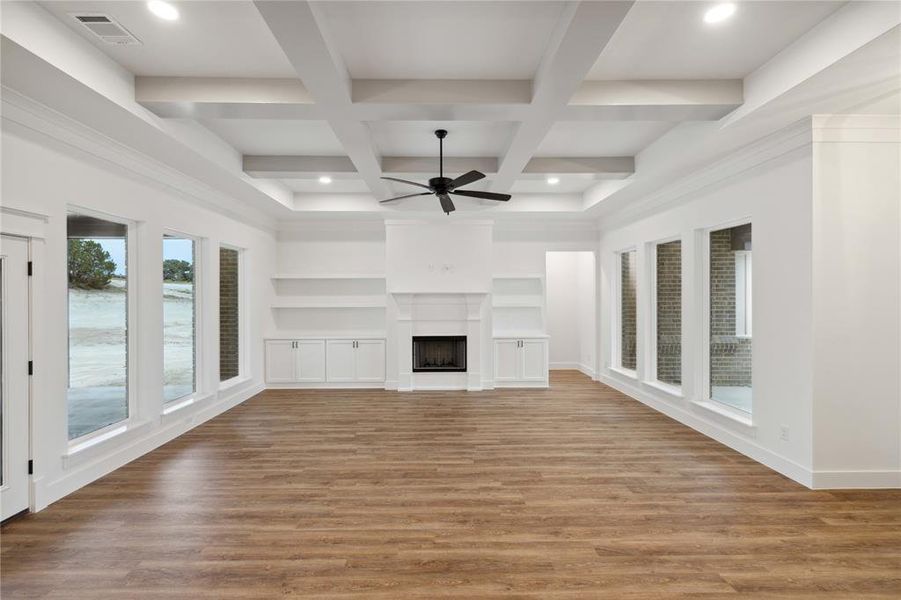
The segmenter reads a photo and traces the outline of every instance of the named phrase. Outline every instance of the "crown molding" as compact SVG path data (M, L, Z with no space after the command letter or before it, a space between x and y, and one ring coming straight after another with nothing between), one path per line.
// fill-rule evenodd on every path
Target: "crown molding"
M727 183L742 175L803 148L810 148L814 142L810 117L799 120L791 125L731 152L725 156L681 177L642 199L599 220L601 233L619 228L673 207L709 190Z
M32 136L65 152L74 153L94 163L114 170L144 184L151 185L185 201L269 233L275 232L276 221L258 211L245 208L240 203L192 177L174 169L107 136L6 86L1 86L0 91L2 107L2 125L4 130L15 131Z

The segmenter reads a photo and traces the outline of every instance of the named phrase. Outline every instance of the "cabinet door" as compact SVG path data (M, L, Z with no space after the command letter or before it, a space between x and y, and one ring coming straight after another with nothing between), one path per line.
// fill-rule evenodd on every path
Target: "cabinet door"
M277 340L270 340L265 342L266 376L266 381L273 383L289 383L295 381L295 362L293 341Z
M355 355L355 369L356 381L365 382L384 382L385 378L385 340L358 340Z
M297 346L295 350L296 364L295 368L296 380L300 382L321 382L325 381L326 375L325 371L326 357L325 340L302 340L297 342Z
M355 350L353 340L326 340L326 360L327 382L351 382L355 380Z
M519 356L518 340L499 339L495 341L494 365L495 364L495 382L513 381L519 378L518 370Z
M547 345L546 340L540 339L523 339L520 348L521 358L521 380L526 381L541 382L546 381L548 376L547 353Z

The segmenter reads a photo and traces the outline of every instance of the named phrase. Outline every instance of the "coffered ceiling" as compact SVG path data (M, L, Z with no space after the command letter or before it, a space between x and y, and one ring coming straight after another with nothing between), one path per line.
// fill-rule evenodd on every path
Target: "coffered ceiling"
M380 215L403 209L441 215L433 198L414 199L387 207L377 201L411 189L381 179L384 174L425 181L437 171L435 128L450 130L445 145L448 171L461 172L475 167L489 175L477 188L515 194L508 206L470 201L466 207L500 212L590 214L599 197L618 194L644 178L645 153L667 139L693 135L731 135L726 124L754 113L890 30L897 34L897 22L879 25L885 14L835 1L741 2L729 21L711 26L702 19L711 2L491 2L326 2L276 1L174 2L181 18L166 22L149 13L144 2L72 2L39 2L51 17L135 76L134 101L165 122L169 131L201 131L240 157L243 179L279 198L272 211L289 208L294 216L333 211ZM141 45L117 46L103 43L72 17L77 14L104 14L113 18L141 41ZM828 44L830 39L845 40L820 56L820 65L804 59L805 45Z

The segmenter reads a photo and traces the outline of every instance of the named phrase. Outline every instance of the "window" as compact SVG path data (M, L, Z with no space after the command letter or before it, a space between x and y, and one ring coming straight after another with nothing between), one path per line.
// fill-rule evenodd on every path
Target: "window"
M655 259L656 281L655 289L656 331L655 341L656 347L656 379L660 382L680 387L682 378L681 343L681 290L682 286L681 271L681 241L672 241L656 245Z
M240 376L240 304L239 300L240 288L240 260L239 251L231 248L220 247L219 266L219 283L220 303L219 312L220 346L220 381L226 381Z
M637 252L633 250L620 253L619 328L619 366L624 369L635 370L637 365L637 265Z
M195 264L196 244L192 239L168 234L163 236L163 261L162 265L163 287L163 341L164 345L163 384L164 402L168 403L192 394L196 391L196 272Z
M67 220L68 254L68 438L72 440L128 418L129 411L128 371L129 367L128 302L128 225L81 214L69 214Z
M752 411L752 341L750 337L751 329L751 276L752 228L750 224L709 232L709 382L711 399L747 413Z

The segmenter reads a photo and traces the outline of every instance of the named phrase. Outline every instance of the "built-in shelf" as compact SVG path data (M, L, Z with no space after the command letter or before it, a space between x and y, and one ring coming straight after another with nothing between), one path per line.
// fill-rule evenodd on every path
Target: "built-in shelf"
M525 273L523 274L500 274L491 276L493 279L510 280L519 280L542 279L545 275L538 273Z
M384 308L386 304L385 295L377 296L314 296L282 298L275 300L270 307L278 309L302 309L325 308Z
M494 295L492 299L492 308L542 308L544 304L542 297L534 295L504 296Z
M521 339L526 338L550 338L549 334L538 331L494 331L491 336L496 339L505 338Z
M386 332L382 330L339 331L341 330L319 331L313 330L293 331L289 330L287 331L280 331L276 334L264 336L264 339L271 340L294 340L317 339L382 339L386 338Z
M272 280L337 280L341 279L352 280L375 280L386 279L384 274L362 274L343 273L315 274L276 274L272 276Z

